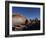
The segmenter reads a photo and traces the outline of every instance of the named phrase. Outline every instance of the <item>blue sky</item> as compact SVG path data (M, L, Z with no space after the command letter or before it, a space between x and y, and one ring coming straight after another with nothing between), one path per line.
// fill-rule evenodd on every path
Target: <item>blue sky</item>
M25 16L30 19L35 19L37 17L39 20L40 18L40 8L36 8L28 7L12 7L12 13L19 13L23 15L24 16Z

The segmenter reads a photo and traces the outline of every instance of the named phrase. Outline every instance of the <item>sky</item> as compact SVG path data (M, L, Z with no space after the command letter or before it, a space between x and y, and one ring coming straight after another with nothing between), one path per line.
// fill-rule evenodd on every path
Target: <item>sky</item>
M36 8L28 7L12 7L12 13L17 13L21 14L26 17L30 19L35 19L36 18L40 19L40 8Z

